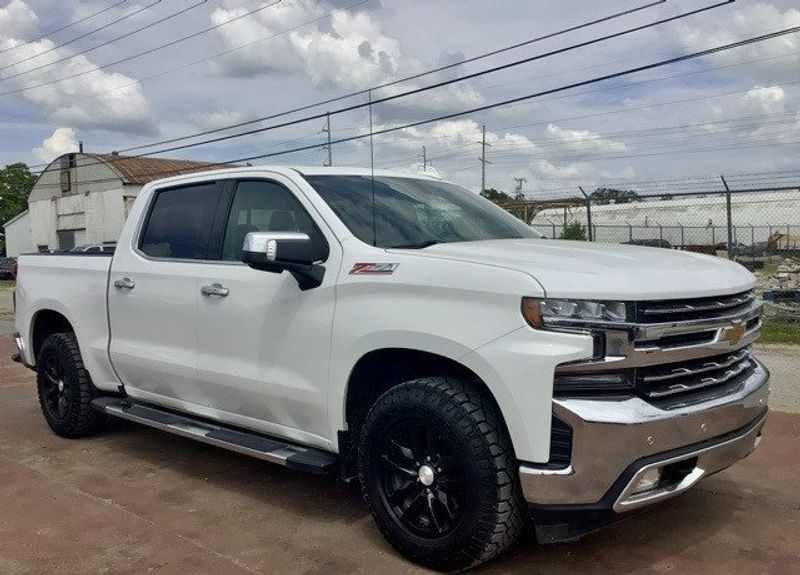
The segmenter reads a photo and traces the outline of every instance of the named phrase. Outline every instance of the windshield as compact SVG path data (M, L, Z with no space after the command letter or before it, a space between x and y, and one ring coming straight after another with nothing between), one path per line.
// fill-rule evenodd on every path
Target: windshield
M310 184L356 237L368 244L386 248L421 248L440 243L501 239L540 238L540 234L518 219L480 196L453 184L416 178L392 177L374 177L374 210L373 205L373 179L368 176L336 175L305 176Z

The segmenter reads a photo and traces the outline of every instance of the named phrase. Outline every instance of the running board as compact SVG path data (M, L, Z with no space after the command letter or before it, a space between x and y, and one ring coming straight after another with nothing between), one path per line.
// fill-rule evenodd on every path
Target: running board
M92 401L92 407L104 413L219 447L298 470L316 473L328 473L337 470L337 456L332 453L317 449L298 446L251 432L232 429L155 407L120 398L102 397Z

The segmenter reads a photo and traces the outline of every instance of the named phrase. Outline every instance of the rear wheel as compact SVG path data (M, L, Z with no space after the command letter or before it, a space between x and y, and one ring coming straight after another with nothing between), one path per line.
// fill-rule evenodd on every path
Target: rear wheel
M73 333L60 333L48 336L42 345L37 361L37 386L40 405L47 423L56 434L63 437L74 438L90 435L96 432L105 419L105 415L92 409L91 402L98 395L83 364L76 338Z
M359 456L360 473L364 497L379 528L389 542L406 557L428 567L450 571L464 569L489 559L501 552L516 540L524 526L523 504L512 446L506 429L492 400L477 387L455 378L435 377L408 382L388 390L372 407L364 424Z

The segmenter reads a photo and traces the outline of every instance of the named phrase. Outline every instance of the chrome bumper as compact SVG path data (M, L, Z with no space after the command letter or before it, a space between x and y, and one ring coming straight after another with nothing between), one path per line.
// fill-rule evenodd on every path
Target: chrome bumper
M756 447L758 434L766 416L769 374L765 367L756 361L755 369L736 392L700 403L669 409L662 409L638 397L591 399L554 399L554 414L572 427L573 437L570 467L556 470L525 464L520 465L520 477L525 498L533 506L596 506L601 503L617 512L632 510L681 493L705 476L723 469L748 455ZM651 491L633 495L633 487L647 469L686 461L693 466L674 482L657 486Z

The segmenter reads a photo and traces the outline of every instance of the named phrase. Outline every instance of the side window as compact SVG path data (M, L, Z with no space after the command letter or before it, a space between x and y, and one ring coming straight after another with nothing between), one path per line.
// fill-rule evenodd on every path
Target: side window
M236 188L226 226L222 254L222 260L240 261L244 239L247 233L258 231L293 231L307 233L314 244L316 260L326 260L329 253L328 245L323 235L296 197L288 190L279 184L267 181L250 180L239 182Z
M220 187L214 182L209 182L161 190L157 192L144 228L139 246L142 252L153 257L184 259L207 259L209 239L220 196Z

